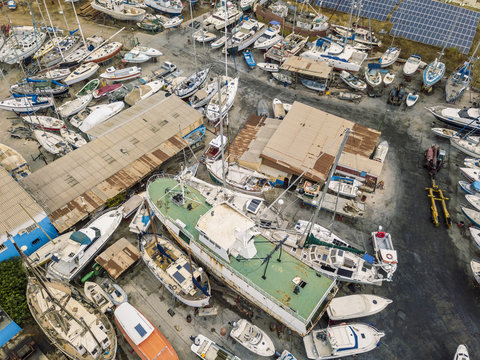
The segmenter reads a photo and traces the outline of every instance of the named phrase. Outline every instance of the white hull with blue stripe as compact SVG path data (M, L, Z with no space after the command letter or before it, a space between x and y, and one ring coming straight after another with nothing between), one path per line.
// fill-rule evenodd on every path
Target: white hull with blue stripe
M445 63L441 62L437 59L436 59L426 67L423 73L423 80L424 88L428 89L438 82L442 79L445 73L446 67L445 68Z
M426 107L426 109L432 113L437 119L447 124L457 127L473 129L480 129L480 109L476 108L466 108L462 109L443 106L438 106Z
M480 227L480 212L475 210L464 207L462 207L462 211L469 221L473 223L476 227Z
M299 56L309 58L316 60L324 61L337 70L345 70L351 72L358 72L367 56L367 53L356 49L349 45L345 45L344 49L341 53L334 55L328 52L320 51L314 48L305 52Z

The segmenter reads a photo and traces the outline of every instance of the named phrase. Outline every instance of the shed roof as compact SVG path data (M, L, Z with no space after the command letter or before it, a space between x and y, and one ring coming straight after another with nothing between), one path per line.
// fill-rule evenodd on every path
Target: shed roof
M292 72L307 76L325 79L329 78L329 77L333 70L333 68L326 62L312 59L298 56L289 56L279 69Z
M95 261L106 270L109 275L115 280L140 258L140 253L137 247L132 244L125 238L121 238L109 247L103 252L95 258Z
M112 124L118 118L123 124L101 132L103 134L89 143L42 168L22 180L22 184L46 211L55 227L61 232L67 229L104 204L106 200L128 189L186 146L182 137L204 123L202 114L191 107L174 95L164 99L161 93L128 109L129 119L122 113L112 118Z

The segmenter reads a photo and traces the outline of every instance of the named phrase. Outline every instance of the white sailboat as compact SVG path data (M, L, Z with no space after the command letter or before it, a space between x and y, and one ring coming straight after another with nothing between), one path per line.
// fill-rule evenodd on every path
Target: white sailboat
M474 242L478 249L479 247L480 249L480 229L475 227L470 227L469 230L471 236Z
M0 109L6 110L13 111L17 113L30 113L35 112L41 109L45 109L53 106L53 102L52 98L48 97L32 96L14 96L1 101L0 102Z
M467 346L463 344L460 344L457 348L454 358L454 360L470 360L470 358Z
M201 70L192 74L188 77L183 80L180 84L175 87L174 92L177 96L183 99L188 97L192 95L203 85L207 78L210 71L210 67Z
M33 132L35 137L42 147L48 152L54 155L63 155L71 151L71 148L65 140L64 138L59 135L44 131L45 130L34 130Z
M327 309L329 319L335 321L359 318L373 315L385 309L389 304L393 302L392 300L379 296L368 294L358 294L356 295L352 295L340 297L335 297L330 303Z
M231 337L240 344L252 352L258 355L267 357L275 355L275 348L273 342L263 330L244 319L240 319L232 324L233 328L230 333Z
M71 72L64 80L65 84L70 85L77 83L86 79L90 77L96 73L100 66L96 63L94 62L90 62L81 65Z
M140 52L139 50L133 49L132 50L123 56L122 62L129 63L142 63L147 61L151 59L150 56Z
M459 138L455 137L451 137L450 140L451 145L465 154L476 158L480 156L480 144L475 142L473 142Z
M236 95L238 87L238 78L233 79L229 78L224 84L220 91L220 98L221 104L219 104L218 96L214 96L210 101L206 109L206 117L211 121L218 121L224 118L227 113L233 105Z
M120 69L116 69L113 65L112 67L107 68L105 72L99 76L104 79L109 80L116 82L130 80L141 76L142 69L136 66Z
M156 93L161 90L164 85L164 80L155 80L144 85L140 85L136 87L129 93L125 96L124 100L128 105L132 106L138 102L148 98Z
M391 46L393 47L388 48L385 53L384 53L380 59L380 63L382 68L388 67L392 65L398 58L402 49L395 47Z
M77 132L70 129L60 129L60 134L66 141L69 144L75 149L87 144L87 141L82 137L80 133Z
M23 121L32 125L36 128L41 129L53 131L59 131L63 128L65 128L65 124L64 121L58 119L53 117L47 116L28 115L22 117Z
M57 108L56 109L62 118L67 118L78 113L87 107L93 97L92 93L84 96L78 97L73 100L66 102Z

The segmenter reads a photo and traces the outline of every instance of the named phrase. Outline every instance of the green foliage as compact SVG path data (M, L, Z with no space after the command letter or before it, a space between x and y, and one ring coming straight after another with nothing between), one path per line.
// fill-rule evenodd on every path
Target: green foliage
M30 317L30 312L27 305L26 296L27 278L21 263L21 259L17 257L1 262L0 263L0 306L12 319L14 321L21 326L26 319Z
M119 194L114 197L107 200L106 203L107 208L109 208L117 206L124 202L126 199L126 194L125 192Z

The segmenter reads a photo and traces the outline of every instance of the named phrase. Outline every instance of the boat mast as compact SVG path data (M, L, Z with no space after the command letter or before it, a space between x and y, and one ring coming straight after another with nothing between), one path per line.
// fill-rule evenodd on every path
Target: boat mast
M190 26L192 30L193 28L193 15L192 4L192 0L189 0L190 18ZM196 45L196 41L197 40L193 39L194 56L195 62L195 68L198 69L197 58ZM72 4L73 6L73 1ZM215 3L216 5L216 2Z
M55 39L57 39L57 35L50 16L46 2L46 0L43 0L44 5L46 10L47 16L48 18L54 34ZM65 60L63 54L62 50L61 49L60 42L57 42L57 46L60 52L62 59ZM38 61L39 63L41 62L39 61Z
M307 227L303 233L298 245L302 248L308 238L311 234L312 230L321 208L331 180L334 174L339 160L348 139L351 129L347 128L346 129L344 134L344 138L338 151L334 162L329 173L328 178L323 188L321 197L314 212L311 217Z
M461 11L457 10L456 16L449 31L447 39L443 47L439 57L438 60L439 63L441 61L439 60L443 57L444 53L445 50L451 37L454 26L457 23L460 12ZM459 8L460 10L460 7Z
M79 21L78 17L74 3L74 1L70 1L72 5L72 6L75 16L79 29L83 42L84 46L86 51L88 51L88 49L84 36L81 25Z

